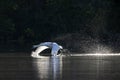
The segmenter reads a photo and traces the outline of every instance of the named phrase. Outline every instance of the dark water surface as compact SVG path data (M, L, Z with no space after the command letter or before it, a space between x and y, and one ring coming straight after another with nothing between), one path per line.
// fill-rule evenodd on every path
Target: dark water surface
M120 56L80 56L56 57L46 57L38 59L32 58L28 55L19 54L21 55L15 54L11 54L5 53L7 54L0 54L0 80L120 80Z

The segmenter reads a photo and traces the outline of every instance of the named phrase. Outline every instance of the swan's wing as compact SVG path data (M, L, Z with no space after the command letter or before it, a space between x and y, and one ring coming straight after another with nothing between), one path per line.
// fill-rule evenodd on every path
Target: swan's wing
M40 53L44 50L50 48L46 46L41 46L39 47L34 51L36 52L32 52L31 56L34 57L38 57L39 56L39 52Z
M41 46L37 48L35 52L35 53L39 53L46 49L50 48L46 46Z

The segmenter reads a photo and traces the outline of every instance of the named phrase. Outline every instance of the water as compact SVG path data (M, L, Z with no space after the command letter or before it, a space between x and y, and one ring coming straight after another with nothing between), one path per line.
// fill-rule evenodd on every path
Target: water
M8 53L4 54L0 54L0 80L120 80L120 56L90 56L74 56L74 55L70 57L71 56L55 57L46 57L39 59L34 59L29 56L30 55L17 54L13 54Z

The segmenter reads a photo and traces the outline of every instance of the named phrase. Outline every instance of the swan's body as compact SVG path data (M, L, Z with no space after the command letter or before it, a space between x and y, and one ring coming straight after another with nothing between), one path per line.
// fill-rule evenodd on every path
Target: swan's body
M54 42L43 42L45 43L41 43L37 45L32 46L35 48L38 48L36 50L32 52L31 56L34 57L40 57L39 53L40 53L46 49L50 48L51 50L51 54L52 56L56 56L59 50L64 48L61 48L63 47Z

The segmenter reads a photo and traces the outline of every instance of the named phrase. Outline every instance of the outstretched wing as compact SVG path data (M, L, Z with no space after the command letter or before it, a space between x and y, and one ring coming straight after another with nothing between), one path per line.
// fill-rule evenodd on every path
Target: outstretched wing
M34 53L33 51L31 56L34 57L38 57L39 56L39 52L40 53L44 50L50 48L46 46L42 46L38 47L35 51Z

